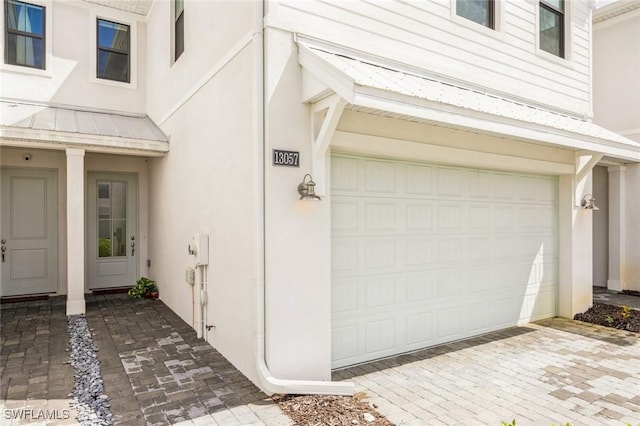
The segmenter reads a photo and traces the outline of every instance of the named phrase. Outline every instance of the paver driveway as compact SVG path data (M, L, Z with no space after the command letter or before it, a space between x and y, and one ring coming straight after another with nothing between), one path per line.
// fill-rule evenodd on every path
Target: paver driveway
M555 318L421 351L336 372L333 378L355 380L357 391L368 394L368 400L375 404L380 412L397 425L500 425L501 421L517 420L517 426L563 424L570 422L574 425L638 425L640 421L640 335L563 319Z

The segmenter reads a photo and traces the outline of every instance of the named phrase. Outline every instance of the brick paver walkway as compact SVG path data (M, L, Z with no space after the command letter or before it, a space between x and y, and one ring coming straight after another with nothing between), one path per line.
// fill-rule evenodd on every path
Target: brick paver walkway
M397 425L499 425L501 421L517 420L517 426L563 424L570 421L574 426L589 425L624 425L628 422L634 426L640 423L640 342L638 334L600 327L565 319L555 318L417 352L335 372L334 379L355 380L357 391L364 392L381 413Z
M115 424L124 425L290 425L290 421L273 402L238 371L217 351L201 339L196 339L196 332L159 300L132 300L124 294L87 297L87 321L98 352L105 393L109 396ZM0 425L27 424L44 424L43 416L56 416L56 425L75 425L75 411L69 409L70 395L73 384L73 371L69 364L68 339L64 296L47 300L4 304L0 306L1 333L0 360Z

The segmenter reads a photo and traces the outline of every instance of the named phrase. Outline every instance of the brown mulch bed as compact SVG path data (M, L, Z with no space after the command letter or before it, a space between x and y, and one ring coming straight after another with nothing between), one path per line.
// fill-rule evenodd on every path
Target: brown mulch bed
M392 426L394 425L375 410L375 406L363 400L367 395L361 392L352 397L329 395L276 395L272 398L279 405L283 412L291 418L296 426L355 426L359 425L382 426Z
M583 313L574 315L574 319L581 321L614 328L640 333L640 311L631 309L627 318L623 318L623 310L621 307L604 304L595 303L592 308Z

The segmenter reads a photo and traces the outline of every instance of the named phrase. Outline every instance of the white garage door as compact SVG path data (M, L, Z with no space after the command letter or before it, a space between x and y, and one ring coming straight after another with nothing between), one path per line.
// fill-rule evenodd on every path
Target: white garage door
M335 368L414 350L552 316L556 314L557 249L556 178L550 177L452 167L429 164L333 154L331 162L332 248L332 361Z

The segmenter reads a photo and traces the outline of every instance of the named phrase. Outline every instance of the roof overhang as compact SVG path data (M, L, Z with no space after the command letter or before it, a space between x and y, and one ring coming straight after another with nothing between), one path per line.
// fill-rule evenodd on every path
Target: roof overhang
M169 152L169 142L167 136L145 115L140 115L52 106L2 100L0 100L0 146L51 149L81 148L89 152L95 152L144 156L162 156Z
M579 151L589 151L632 162L640 161L640 144L594 124L590 121L504 98L496 95L438 80L414 70L404 69L394 64L378 63L352 55L344 51L335 51L323 45L317 45L298 39L299 53L299 62L303 69L303 101L315 104L328 96L335 94L346 102L346 109L361 111L406 120L415 121L494 135L496 136Z

